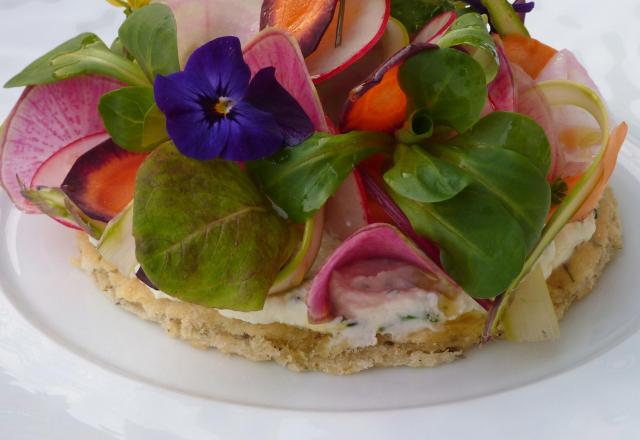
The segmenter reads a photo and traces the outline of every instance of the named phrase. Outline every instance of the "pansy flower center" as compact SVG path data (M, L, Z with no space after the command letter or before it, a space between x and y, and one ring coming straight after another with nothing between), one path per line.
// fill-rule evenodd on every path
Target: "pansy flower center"
M216 115L222 117L227 116L232 109L234 105L234 101L229 98L225 97L220 97L214 105L214 111Z

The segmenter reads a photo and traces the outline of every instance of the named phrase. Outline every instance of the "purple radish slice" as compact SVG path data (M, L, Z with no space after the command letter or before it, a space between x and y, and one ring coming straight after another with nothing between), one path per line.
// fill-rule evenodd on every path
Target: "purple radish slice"
M559 164L559 141L553 117L552 109L543 93L538 88L536 84L530 76L518 65L512 63L511 67L517 91L517 112L528 116L531 118L543 128L548 138L551 148L551 165L547 179L551 182L556 178Z
M461 292L460 288L432 261L395 227L387 224L374 224L361 229L345 241L326 262L314 279L307 298L308 318L311 323L320 323L329 321L338 316L344 316L347 309L364 299L384 301L386 296L384 288L389 283L385 282L377 292L362 291L351 301L347 298L341 298L344 294L343 290L332 289L332 279L337 272L348 278L364 274L380 277L387 276L389 282L395 287L403 287L409 289L416 287L446 295L454 295ZM404 286L395 286L400 282Z
M382 37L385 32L390 15L390 0L346 0L342 37L342 43L336 48L336 34L338 27L339 14L335 14L332 21L314 53L306 59L308 68L315 83L320 83L336 75L345 70L371 50Z
M189 57L196 49L215 38L230 35L238 37L243 45L260 31L260 14L263 0L158 0L157 3L163 3L172 9L177 25L178 49L181 66L184 67Z
M106 133L100 133L98 134L90 135L72 143L55 153L40 166L36 172L31 182L31 188L46 187L59 187L79 157L98 145L107 140L110 136Z
M329 128L325 114L301 53L298 43L284 31L275 28L263 31L244 48L244 57L251 70L253 76L260 70L267 67L275 67L277 80L298 102L305 111L318 131L329 132Z
M275 27L287 30L296 38L299 43L304 57L308 56L315 51L332 20L339 0L264 0L261 12L260 30L270 27Z
M488 90L488 97L493 107L494 111L501 111L514 112L517 107L517 97L514 79L510 64L507 58L499 39L496 39L496 46L499 58L499 70L497 76L490 84Z
M3 185L12 201L20 210L30 213L40 212L34 205L22 196L17 177L23 182L30 183L41 164L61 149L78 140L92 134L103 133L105 129L97 109L100 98L103 94L121 87L120 83L110 79L89 76L74 78L51 84L30 87L25 90L6 122L1 144L0 169L0 177Z
M412 43L419 44L423 44L430 43L435 44L447 31L457 19L457 14L452 11L441 14L435 17L426 24L415 36Z

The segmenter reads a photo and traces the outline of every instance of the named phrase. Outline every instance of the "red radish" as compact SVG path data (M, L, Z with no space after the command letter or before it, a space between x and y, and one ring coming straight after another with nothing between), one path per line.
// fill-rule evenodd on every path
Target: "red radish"
M4 133L1 141L0 174L3 185L11 199L18 208L26 212L35 213L40 211L22 196L17 177L23 182L30 183L41 164L64 147L88 135L105 132L104 126L97 109L99 100L104 93L120 88L121 84L109 79L98 77L79 77L55 83L27 88L22 95L6 122Z
M553 112L547 100L541 91L537 87L532 78L516 63L511 65L517 90L517 112L529 116L543 128L548 137L551 148L551 166L547 177L549 181L553 181L557 175L559 154L558 146L559 142L553 118Z
M333 120L338 121L346 101L352 89L366 80L369 75L388 59L409 44L408 33L402 24L395 19L390 18L383 38L366 54L351 66L339 74L317 85L317 89L325 111Z
M189 57L197 48L218 37L232 35L238 37L243 44L249 41L260 29L260 13L262 5L262 0L158 0L154 2L165 4L171 8L177 24L179 57L182 66L184 66Z
M275 67L277 80L298 102L305 111L313 123L317 131L329 132L326 118L316 90L312 82L297 42L284 31L275 28L263 31L244 48L244 57L253 75L265 67Z
M382 37L385 31L390 15L390 0L346 0L341 46L336 47L336 34L338 27L339 14L336 13L329 27L320 42L316 51L307 58L307 64L315 83L320 83L342 72L371 50Z
M146 153L132 153L117 146L112 140L108 139L83 155L77 160L69 172L61 186L64 192L79 209L92 219L108 222L125 208L133 198L137 171L147 155Z
M343 240L368 224L365 204L366 197L356 175L357 171L354 171L343 183L330 199L327 203L325 213L325 229L336 238Z
M82 155L111 137L106 133L100 133L98 134L90 135L70 144L57 152L44 162L37 170L31 182L31 188L36 188L41 186L52 187L60 187L65 178L77 160Z
M497 76L490 84L488 89L489 95L489 99L495 111L501 111L514 112L517 106L517 97L513 75L510 64L502 47L499 37L495 37L496 45L500 62Z
M457 19L457 14L452 11L441 14L435 17L424 26L415 36L412 42L421 44L430 43L435 44L447 31Z
M261 12L260 30L270 26L288 30L299 42L303 55L307 56L315 51L333 18L339 0L264 0Z
M327 261L313 280L307 300L309 321L313 323L325 322L342 315L343 310L336 306L341 303L340 299L335 297L342 292L332 292L331 285L332 277L335 271L364 262L375 263L375 267L365 267L367 273L374 269L374 275L386 272L392 272L400 266L418 269L421 274L425 276L424 281L428 281L430 290L449 295L459 293L460 289L441 268L424 254L406 237L396 228L387 224L374 224L366 227L357 232L345 241L333 254ZM363 267L355 267L354 272L362 271ZM377 294L369 292L362 292L365 296ZM417 283L414 287L427 287ZM380 292L380 296L386 296L384 292ZM398 280L404 282L413 280Z

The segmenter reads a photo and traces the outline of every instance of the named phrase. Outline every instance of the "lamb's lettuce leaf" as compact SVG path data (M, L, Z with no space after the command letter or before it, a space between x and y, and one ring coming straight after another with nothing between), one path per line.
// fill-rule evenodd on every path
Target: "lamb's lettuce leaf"
M396 149L394 157L394 165L384 176L385 183L398 194L418 202L433 203L448 200L458 194L473 181L472 177L460 168L430 154L424 149L416 145L411 146L399 145Z
M333 136L321 133L316 134L298 146L287 148L269 158L248 163L247 166L259 186L277 206L284 210L294 223L303 223L313 216L335 192L357 164L373 154L391 151L395 140L390 136L382 133L362 132L352 132L347 134Z
M391 15L403 24L410 34L414 34L430 21L434 17L445 12L451 11L455 9L455 2L451 0L391 0Z
M429 111L432 119L436 125L452 128L460 133L464 132L477 123L487 100L487 89L485 81L485 75L480 65L469 55L458 50L446 48L435 50L423 51L408 59L400 68L399 78L401 87L405 92L409 100L409 111L420 109L425 109Z
M136 242L136 255L146 275L160 290L185 301L210 307L247 311L262 309L266 297L282 266L290 256L290 229L286 222L277 215L269 201L261 194L250 179L235 163L221 160L203 161L192 160L179 153L173 144L168 143L159 147L147 158L138 172L134 202L133 231Z
M99 37L91 33L83 33L58 46L32 63L6 83L4 87L8 88L51 83L78 76L94 74L110 77L131 85L149 85L148 81L138 65L126 58L110 50Z

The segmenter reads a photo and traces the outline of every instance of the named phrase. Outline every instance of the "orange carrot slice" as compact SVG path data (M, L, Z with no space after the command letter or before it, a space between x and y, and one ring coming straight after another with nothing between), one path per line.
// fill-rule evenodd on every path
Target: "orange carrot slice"
M573 217L572 221L582 220L588 216L590 212L594 210L597 206L602 197L615 168L618 156L628 132L628 124L622 123L613 130L610 135L609 141L600 166L600 176L596 185L591 193Z
M398 77L400 64L389 70L378 84L373 87L351 105L344 119L345 123L342 127L344 131L364 130L368 131L391 132L402 126L406 117L407 107L407 98L400 86Z
M551 59L558 51L551 47L546 45L535 39L519 35L507 35L502 37L505 52L510 62L520 65L534 80L540 73Z

